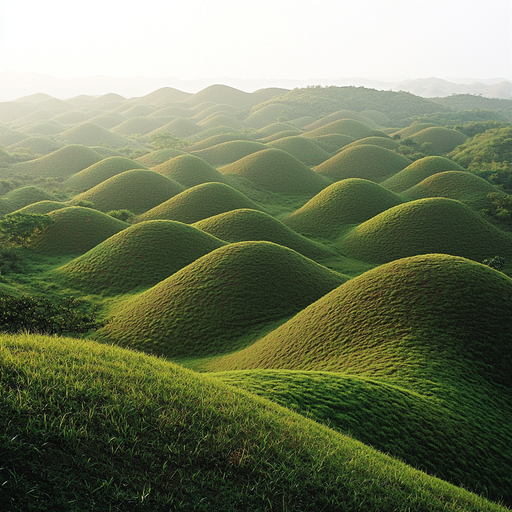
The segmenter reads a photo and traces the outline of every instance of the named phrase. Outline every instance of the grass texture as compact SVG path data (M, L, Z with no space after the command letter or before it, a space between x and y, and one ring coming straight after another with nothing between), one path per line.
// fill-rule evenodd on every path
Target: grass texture
M357 178L349 178L335 183L326 188L292 214L283 220L285 224L295 231L306 236L332 238L340 234L348 225L362 223L391 208L403 203L403 199L398 195L371 181Z
M152 151L136 159L136 161L145 166L150 168L155 167L166 162L171 159L181 155L186 154L183 151L171 148L163 149Z
M209 182L188 189L138 217L137 222L160 219L176 221L191 224L218 214L242 208L246 208L258 210L263 209L246 196L228 185L221 183Z
M11 191L4 196L4 197L8 202L16 207L16 209L20 209L31 204L43 201L52 201L56 199L52 195L36 186L25 186Z
M224 242L193 227L177 222L162 220L156 220L136 224L112 236L86 253L57 269L57 273L75 285L88 292L110 295L123 294L140 287L149 288L206 254L222 246Z
M360 443L265 400L162 360L119 348L76 339L38 336L4 336L0 338L1 390L2 409L0 442L6 463L1 466L3 508L9 512L55 510L93 511L108 510L117 511L222 510L227 512L284 510L335 510L376 512L384 510L430 512L464 511L469 512L505 511L502 507L411 468Z
M431 150L439 154L446 154L454 150L458 146L464 143L469 138L466 134L444 127L433 126L416 133L411 137L415 142L420 144L427 143L431 145Z
M18 213L25 213L46 214L50 212L55 210L69 207L69 204L61 202L49 200L44 200L42 201L36 202L28 205L15 211Z
M375 134L373 130L365 124L354 119L340 119L306 132L304 134L305 137L313 138L326 135L339 134L349 136L358 139L369 137Z
M331 155L312 140L301 136L289 136L273 141L269 142L268 147L282 150L290 154L307 166L316 166L330 158Z
M185 358L223 354L244 346L247 342L246 338L259 335L263 328L288 318L344 282L347 278L316 263L292 250L273 243L252 241L230 244L213 251L185 267L147 291L124 302L112 311L114 318L94 335L99 340L173 358Z
M345 148L339 153L315 168L315 172L328 177L336 181L349 178L356 178L367 179L378 183L400 171L412 163L409 159L392 151L376 145L361 145L345 149Z
M512 237L492 225L468 206L456 200L441 198L428 198L409 202L391 208L354 228L342 237L340 246L346 255L369 262L382 263L414 255L430 253L441 253L461 256L480 261L497 254L508 258L512 256Z
M80 201L89 201L93 203L94 207L104 212L126 209L137 215L147 211L168 200L183 191L182 185L152 170L134 169L116 175L104 181L92 188L74 197L71 203L76 203Z
M273 148L260 151L247 156L231 164L221 168L220 172L225 175L230 174L238 175L250 180L256 185L272 192L291 194L309 194L314 195L331 183L329 179L317 174L304 164L287 152Z
M269 148L264 144L259 142L244 140L234 140L221 143L214 146L199 150L191 151L194 155L204 160L213 166L226 165L234 162L246 156L256 152L264 150Z

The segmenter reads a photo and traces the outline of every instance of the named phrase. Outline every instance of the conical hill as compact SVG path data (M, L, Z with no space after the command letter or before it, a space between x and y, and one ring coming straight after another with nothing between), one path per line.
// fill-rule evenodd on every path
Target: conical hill
M93 123L87 122L76 126L59 134L59 138L60 138L72 144L81 144L87 146L107 145L116 148L120 148L128 145L128 140L121 136L117 135L102 127Z
M366 221L388 209L403 203L403 199L398 195L371 181L357 178L352 178L336 182L323 190L290 216L282 221L293 230L306 236L319 237L330 237L338 235L347 225L360 223Z
M267 242L240 242L217 249L177 272L151 289L121 305L113 311L114 319L97 333L99 339L144 351L156 353L172 358L213 355L227 353L247 343L247 338L257 336L263 328L294 314L347 280L347 278L320 265L287 248Z
M116 210L126 209L135 214L140 214L151 209L183 191L183 186L171 179L151 170L135 169L117 174L83 193L75 196L71 202L76 203L80 201L91 201L95 208L105 212Z
M303 255L314 260L331 257L336 253L331 249L310 240L298 234L278 220L263 212L247 209L240 209L224 213L205 219L194 224L195 227L220 239L232 243L246 241L269 241L290 248Z
M253 139L248 135L237 133L220 133L215 135L210 136L195 143L186 149L190 152L198 151L213 147L226 142L235 141L250 141Z
M225 182L225 177L203 159L191 154L184 154L171 159L153 168L154 171L159 173L180 183L186 187L193 187L197 185L209 182Z
M336 181L349 178L358 178L367 179L379 183L403 169L412 163L409 159L392 151L379 146L371 145L360 145L345 149L336 155L316 167L315 172L328 177Z
M469 137L464 133L444 127L437 126L427 128L416 133L411 137L413 141L419 144L429 143L432 151L439 154L446 154L454 150L458 146L464 143Z
M171 148L166 148L164 149L156 150L146 154L136 159L136 161L145 166L152 168L157 166L171 159L181 155L185 154L183 151Z
M359 139L343 147L348 150L349 148L363 145L374 145L379 146L392 151L397 150L400 144L397 141L387 137L377 136L373 136Z
M268 143L269 147L285 151L293 156L303 163L308 166L315 166L329 159L331 155L317 144L311 139L300 136L288 136Z
M150 220L162 219L179 221L188 224L192 224L206 218L222 213L242 208L246 208L258 210L263 209L243 194L228 185L221 183L211 182L198 185L188 189L167 201L152 209L140 216L137 220L139 222Z
M3 197L10 203L16 206L16 210L22 208L31 204L46 200L51 201L55 200L54 196L35 186L26 186L13 190Z
M244 140L234 140L221 143L217 145L200 150L193 151L194 155L203 159L211 165L216 166L230 164L248 155L269 148L264 144L259 142Z
M332 183L329 179L317 174L304 164L288 153L278 149L266 149L252 154L220 169L221 174L234 174L248 179L258 186L273 192L292 194L309 194L313 195Z
M341 119L327 124L310 131L305 132L303 136L310 137L316 137L325 135L338 134L354 137L355 139L359 139L375 135L374 130L356 119Z
M395 192L400 193L418 184L430 176L446 171L465 171L465 169L458 164L447 158L439 156L429 156L415 161L388 179L382 182L382 185Z
M51 255L79 255L88 251L111 236L128 227L129 224L113 218L103 213L89 208L79 207L68 207L49 212L48 214L55 222L49 226L46 230L35 237L29 246L41 253Z
M362 115L350 110L341 110L328 115L327 115L305 127L305 130L312 131L319 128L336 121L346 119L353 119L358 121L364 124L373 129L377 129L378 125L372 120Z
M24 213L46 214L55 210L69 207L69 204L61 202L49 200L42 200L44 201L35 202L17 210L15 212Z
M68 280L86 291L111 295L126 293L138 287L151 287L197 259L225 244L216 238L190 226L173 221L157 220L136 224L114 235L56 271Z
M344 236L340 243L343 251L348 256L368 262L382 263L410 256L436 252L466 257L478 261L497 255L508 257L512 257L512 237L492 225L469 207L456 200L441 198L428 198L409 202L391 208L354 228Z
M131 159L126 157L115 156L106 158L73 175L65 181L65 185L77 191L82 192L90 189L108 179L116 175L129 170L138 169L148 169L144 165Z

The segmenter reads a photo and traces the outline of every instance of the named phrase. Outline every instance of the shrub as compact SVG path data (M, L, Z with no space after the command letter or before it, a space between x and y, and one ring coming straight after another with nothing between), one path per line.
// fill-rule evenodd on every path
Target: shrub
M27 246L33 237L38 234L45 231L50 225L54 223L53 219L47 215L42 214L24 213L15 213L4 216L0 221L0 235L8 245L16 245Z

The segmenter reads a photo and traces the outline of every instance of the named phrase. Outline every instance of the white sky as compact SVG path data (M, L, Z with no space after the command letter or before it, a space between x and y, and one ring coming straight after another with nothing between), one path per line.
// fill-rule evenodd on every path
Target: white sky
M285 78L296 79L342 77L388 78L455 77L491 78L500 77L512 79L512 0L506 0L309 0L183 0L179 2L172 0L89 0L85 2L70 0L0 0L0 71L33 71L63 78L102 75L117 77L141 76L192 79L224 76L238 78Z

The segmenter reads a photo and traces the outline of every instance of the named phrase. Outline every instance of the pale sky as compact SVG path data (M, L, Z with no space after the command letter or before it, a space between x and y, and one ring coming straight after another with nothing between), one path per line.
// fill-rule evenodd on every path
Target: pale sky
M70 0L0 0L0 71L30 71L64 78L103 75L115 77L173 77L181 79L213 78L221 76L259 79L282 78L298 79L340 77L388 78L464 77L512 79L512 0L317 0L313 1L293 0L188 0L178 1L89 0L85 2Z

